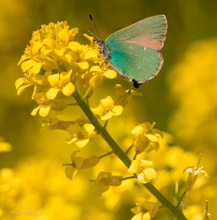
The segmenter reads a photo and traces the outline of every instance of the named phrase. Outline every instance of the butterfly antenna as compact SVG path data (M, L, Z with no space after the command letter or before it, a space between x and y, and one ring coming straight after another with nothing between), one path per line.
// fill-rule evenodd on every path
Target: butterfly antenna
M97 33L97 35L96 35L91 32L90 33L94 36L100 40L102 39L100 34L94 21L91 14L89 14L90 19L92 22L95 29Z

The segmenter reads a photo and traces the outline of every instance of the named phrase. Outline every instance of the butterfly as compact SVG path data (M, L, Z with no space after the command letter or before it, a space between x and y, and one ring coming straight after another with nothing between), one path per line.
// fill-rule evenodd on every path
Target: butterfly
M101 40L102 39L97 40L97 45L99 45L102 56L105 62L109 63L114 70L122 77L133 83L134 87L137 88L143 83L148 82L156 76L157 76L163 65L164 60L162 55L160 52L163 46L166 39L166 35L168 26L167 20L165 15L158 15L138 21L138 22L119 30L108 36L105 41Z

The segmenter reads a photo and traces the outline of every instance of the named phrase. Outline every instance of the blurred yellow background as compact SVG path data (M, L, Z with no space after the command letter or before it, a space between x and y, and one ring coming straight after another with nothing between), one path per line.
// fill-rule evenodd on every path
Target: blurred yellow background
M217 3L213 1L198 1L194 0L187 2L180 0L176 1L168 0L162 1L134 0L117 1L77 0L37 0L33 1L23 0L1 0L0 15L0 61L2 68L0 75L0 137L12 145L12 151L0 153L0 166L1 172L0 181L0 218L5 219L58 219L89 220L98 218L104 220L129 219L133 216L130 211L135 201L126 198L132 196L122 189L112 189L121 195L117 198L106 197L93 199L88 180L90 174L86 172L72 182L66 178L62 164L69 162L69 157L75 146L66 144L63 140L67 137L65 133L56 131L41 131L42 119L37 116L33 117L29 114L36 105L31 99L31 90L26 90L21 96L17 96L14 84L16 79L22 77L22 71L17 64L26 46L31 38L32 32L40 28L41 24L66 20L70 26L79 28L79 33L76 40L82 43L88 43L82 34L90 32L97 33L88 17L91 13L103 39L113 32L144 18L159 14L165 14L168 20L168 34L162 53L164 57L164 65L159 75L149 83L143 85L139 89L143 97L135 97L126 111L124 116L129 118L130 127L125 131L125 124L119 119L121 136L126 137L136 123L140 123L144 121L156 122L159 129L170 133L174 136L174 144L181 146L187 151L193 152L197 155L203 153L202 162L210 177L207 181L210 186L208 195L210 211L213 217L215 214L217 186L217 164L216 160L217 148L217 48L217 15L216 11ZM109 86L114 86L108 84L102 91L106 95L109 91ZM129 84L122 79L116 81L121 82L129 89ZM120 201L118 208L113 206ZM28 210L36 213L28 214ZM24 213L14 213L21 211Z

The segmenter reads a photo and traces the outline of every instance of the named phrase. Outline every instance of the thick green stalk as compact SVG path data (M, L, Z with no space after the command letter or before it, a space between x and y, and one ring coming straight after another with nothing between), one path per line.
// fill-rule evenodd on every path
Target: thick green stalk
M128 157L124 152L114 140L107 131L99 122L92 112L89 107L83 99L82 99L77 90L73 93L74 100L75 99L80 107L86 115L97 131L103 138L112 149L113 151L122 162L129 168L130 164L131 166L131 161ZM145 183L147 184L143 184L161 203L163 206L168 208L174 215L178 220L187 220L187 219L180 210L176 209L176 207L169 202L151 183Z

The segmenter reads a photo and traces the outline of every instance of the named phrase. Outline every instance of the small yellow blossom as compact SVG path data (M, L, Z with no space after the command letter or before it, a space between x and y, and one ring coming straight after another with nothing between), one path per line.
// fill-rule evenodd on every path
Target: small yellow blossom
M208 174L203 170L203 166L202 166L199 168L195 166L191 166L193 167L189 167L184 170L184 173L188 173L189 174L188 177L185 188L185 192L187 192L191 190L196 181L199 176L208 176Z
M12 147L10 144L4 141L4 138L0 137L0 153L3 152L7 152L11 151Z
M20 78L16 80L15 84L17 91L17 95L20 95L24 90L25 89L30 86L48 86L49 84L47 80L47 75L50 75L50 72L46 72L45 75L39 75L33 74L29 75L25 74L25 77Z
M94 65L96 66L92 66L90 69L91 76L89 80L89 85L91 89L93 89L100 85L102 83L103 79L103 73L102 69L98 66Z
M96 134L96 133L95 129L93 125L89 123L89 120L83 115L75 120L60 120L59 118L55 117L50 118L50 120L44 122L43 126L46 127L51 130L61 130L65 131L71 135L71 137L67 138L66 141L69 144L74 143L79 147L81 148L85 146Z
M159 203L157 202L146 201L144 202L135 204L138 205L130 210L136 215L130 220L151 220L151 217L154 217L158 211L159 209Z
M113 100L110 96L108 96L105 98L100 100L100 104L95 108L91 108L92 112L98 117L102 120L107 120L114 116L120 115L123 111L123 107L120 105L115 105L114 101Z
M130 100L132 97L133 96L142 96L142 94L138 92L131 89L127 90L123 90L125 89L119 84L117 84L115 85L116 93L117 97L118 95L117 101L116 99L115 103L120 105L124 107Z
M63 164L65 165L69 165L65 170L66 176L70 179L74 179L75 176L79 170L83 169L87 169L93 167L98 163L100 159L98 157L94 156L89 157L84 159L81 157L76 157L76 154L81 151L77 150L72 153L70 159L73 162L70 164Z
M51 99L49 100L46 96L46 91L47 90L43 91L43 88L37 87L35 87L35 89L33 93L32 99L33 99L37 102L38 106L33 110L31 114L34 116L39 112L39 115L43 117L47 116L50 112L52 110L60 112L64 110L66 107L66 106L65 102L61 99L59 98L58 100L57 98L52 100Z
M121 176L114 176L109 172L100 172L98 175L97 179L96 180L95 185L97 192L101 194L102 193L108 190L109 188L109 186L117 186L121 185L123 177Z
M139 161L137 160L133 160L130 167L129 166L128 172L131 173L132 173L137 175L137 179L142 183L147 183L151 181L152 179L156 177L156 172L152 167L153 163L151 161L143 160Z
M65 96L69 96L74 92L75 88L75 87L71 81L71 78L72 70L67 71L69 72L63 72L60 74L56 74L50 75L48 76L48 80L51 86L52 86L46 93L46 97L49 99L55 99L60 90Z
M73 124L69 126L66 130L70 135L71 133L71 137L66 140L66 142L70 144L71 143L75 142L78 147L81 148L85 146L89 141L90 139L96 135L95 128L92 124L88 123L85 124L81 126L78 124Z
M32 85L29 81L29 79L25 78L20 78L16 80L15 85L17 91L17 95L20 95L24 89L25 89L30 86L32 86Z
M161 138L162 140L163 134L157 129L153 129L155 123L151 124L149 122L145 122L145 123L139 125L134 128L131 132L134 135L133 140L133 145L136 149L136 151L138 154L144 152L150 152L153 150L158 150L159 146L159 142Z
M76 123L76 121L65 121L61 120L56 117L53 117L50 121L46 122L48 121L44 121L43 126L45 126L49 128L51 130L64 130L64 131L71 125Z

